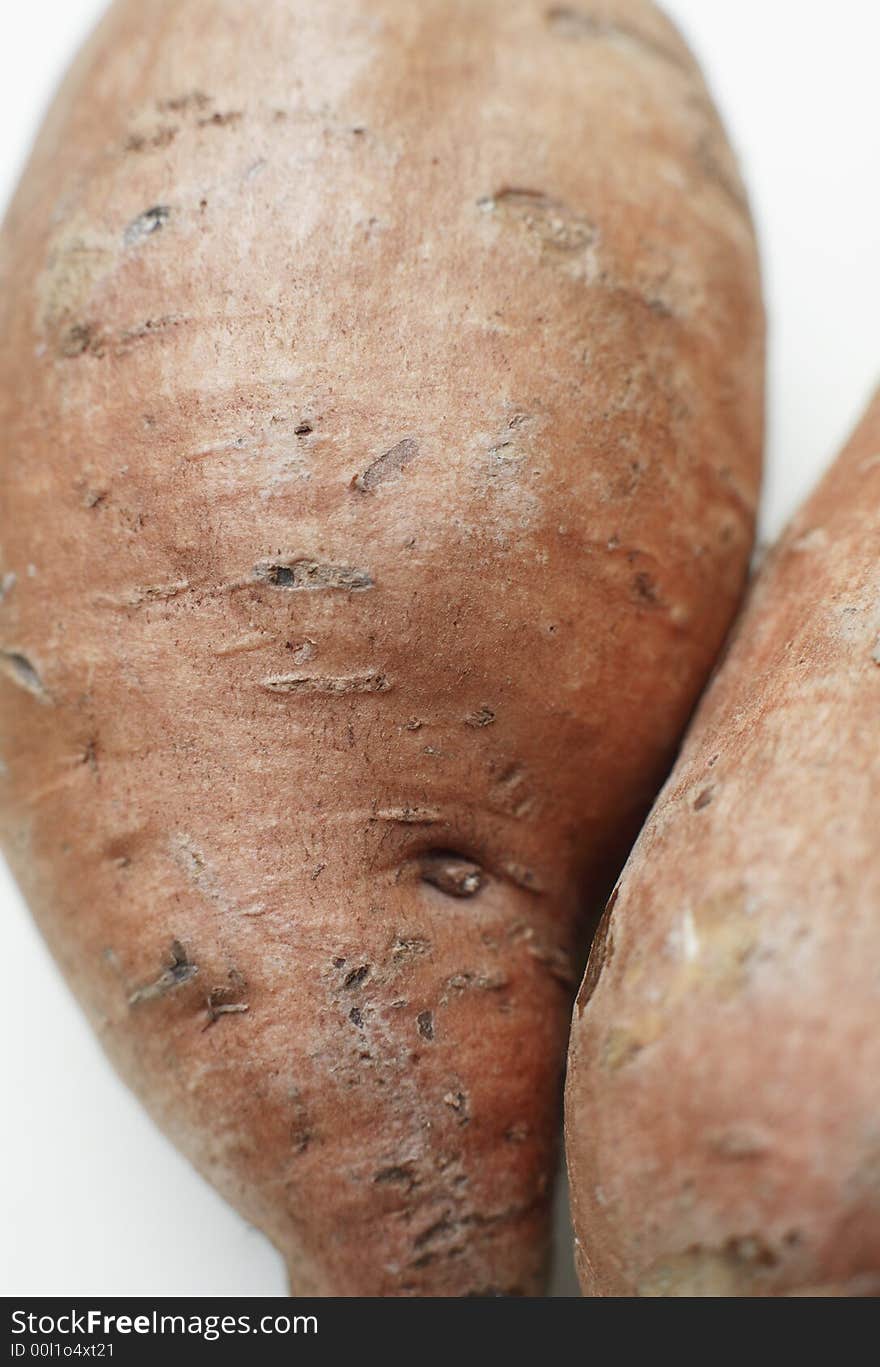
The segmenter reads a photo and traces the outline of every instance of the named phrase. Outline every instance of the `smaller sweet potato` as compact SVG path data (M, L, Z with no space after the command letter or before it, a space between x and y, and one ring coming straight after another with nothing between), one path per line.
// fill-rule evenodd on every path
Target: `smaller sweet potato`
M763 570L725 662L708 691L685 747L611 898L575 1008L567 1088L567 1146L582 1285L588 1294L695 1295L878 1294L880 1285L880 851L876 830L880 803L880 393L838 462L796 518Z

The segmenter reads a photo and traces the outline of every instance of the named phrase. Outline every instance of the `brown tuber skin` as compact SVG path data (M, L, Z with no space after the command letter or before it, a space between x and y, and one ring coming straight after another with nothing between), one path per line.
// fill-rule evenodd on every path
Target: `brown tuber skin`
M575 1008L566 1096L566 1141L582 1287L591 1295L880 1295L880 1037L876 1028L880 984L880 862L877 839L880 774L877 733L880 704L880 391L844 453L791 525L761 572L725 662L704 699L679 760L622 875Z
M297 1293L358 1295L534 1294L543 1286L559 1088L583 913L601 895L659 782L740 597L752 538L761 441L763 323L752 232L736 170L698 72L674 30L651 6L630 0L563 10L521 0L186 0L128 0L113 7L61 90L6 222L2 241L4 496L0 541L9 587L0 611L4 848L37 919L114 1063L174 1142L284 1254Z

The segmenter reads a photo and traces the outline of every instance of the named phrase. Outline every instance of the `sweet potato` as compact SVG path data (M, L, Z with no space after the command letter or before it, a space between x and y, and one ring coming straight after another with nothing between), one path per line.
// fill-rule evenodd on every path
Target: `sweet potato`
M541 1286L578 917L607 881L661 779L740 597L752 538L761 441L763 323L752 231L739 178L700 77L676 33L649 5L625 0L576 10L511 0L128 0L113 7L62 87L2 235L5 602L2 609L3 840L41 928L118 1068L172 1139L283 1252L298 1292L356 1294L532 1293Z
M880 1292L880 852L876 828L880 801L880 570L880 391L851 442L788 529L759 576L729 653L701 705L682 754L615 889L575 1008L566 1093L566 1138L582 1284L589 1294L696 1295L873 1294Z

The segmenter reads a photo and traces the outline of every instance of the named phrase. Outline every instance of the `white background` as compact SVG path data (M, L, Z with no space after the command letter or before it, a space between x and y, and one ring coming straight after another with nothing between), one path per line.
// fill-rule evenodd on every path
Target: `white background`
M772 537L844 439L880 373L880 4L872 0L668 0L666 8L680 24L702 61L743 162L762 244L770 323L768 471L761 531ZM0 1292L7 1294L283 1294L286 1290L279 1260L260 1234L240 1222L171 1149L111 1073L34 931L16 889L0 863L0 960L2 971L0 1084L5 1103L0 1121ZM0 204L8 200L53 87L77 45L104 7L103 0L7 0L0 8ZM564 1266L554 1292L573 1294Z

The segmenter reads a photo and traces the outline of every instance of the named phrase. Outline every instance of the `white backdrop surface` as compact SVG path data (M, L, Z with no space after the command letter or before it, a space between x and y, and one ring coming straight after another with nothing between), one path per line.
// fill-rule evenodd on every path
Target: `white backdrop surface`
M770 326L768 463L761 534L772 538L846 436L880 373L880 107L877 93L880 5L871 0L783 0L667 0L666 9L680 24L703 64L742 161L761 240ZM161 1137L111 1072L34 930L11 878L0 862L0 961L3 965L0 1085L5 1102L0 1118L0 1294L283 1295L285 1288L280 1262L265 1240L225 1206ZM6 206L51 93L76 47L104 8L103 0L32 0L0 6L0 205ZM559 1220L560 1259L553 1294L574 1294L564 1218Z

